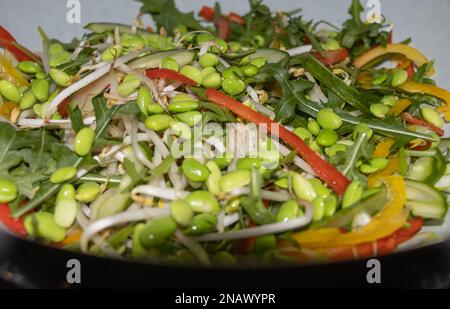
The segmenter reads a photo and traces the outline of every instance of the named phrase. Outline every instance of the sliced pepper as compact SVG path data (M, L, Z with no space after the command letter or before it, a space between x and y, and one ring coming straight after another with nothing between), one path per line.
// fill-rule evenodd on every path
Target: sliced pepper
M446 132L442 129L424 120L419 119L415 117L408 113L403 113L402 116L405 120L407 123L411 124L425 127L433 131L440 136L443 136L445 133Z
M399 161L398 157L393 157L389 159L389 161L387 167L381 171L378 172L370 175L367 180L367 184L368 188L372 188L375 187L380 184L382 179L388 176L392 175L398 171L399 167Z
M169 79L173 81L177 81L182 83L185 84L194 86L198 84L197 83L184 75L173 70L167 69L151 69L146 71L146 75L151 79L155 79L162 78Z
M315 52L314 51L313 56L323 64L328 66L331 65L341 62L349 58L349 51L345 48L339 48L341 49L327 51L319 52Z
M10 62L6 57L0 54L0 80L5 80L9 81L18 87L25 86L29 86L28 82L21 74Z
M0 26L0 47L6 49L12 53L16 58L19 61L39 61L39 57L38 57L31 52L25 49L26 48L18 47L20 46L17 42L15 38L2 26Z
M28 235L25 229L24 225L24 221L22 218L16 219L11 216L10 208L9 208L8 204L0 204L0 222L10 231L14 233L22 236L26 236Z
M371 222L364 226L348 233L342 233L341 229L333 228L326 228L315 230L310 230L293 234L293 238L302 246L310 249L329 248L347 246L351 246L376 241L390 235L402 227L403 227L407 220L408 212L404 210L404 205L406 201L406 189L403 177L399 176L388 176L383 179L388 191L389 199L380 212L372 218Z
M387 138L378 144L377 145L372 155L372 158L386 158L389 156L391 147L395 144L395 140L391 138Z
M273 135L276 135L288 144L302 156L311 166L317 174L320 179L327 183L329 187L333 189L337 194L342 195L345 193L346 189L350 183L350 181L332 165L323 159L314 151L300 138L295 134L287 129L283 126L269 118L251 109L233 98L228 96L217 90L213 89L208 89L204 92L208 100L214 103L230 110L244 120L260 125L266 125ZM272 130L275 124L278 130Z
M395 106L393 106L389 112L390 115L393 115L397 117L413 103L408 99L399 99Z
M203 17L204 19L209 21L213 21L214 19L215 12L213 8L205 5L205 6L202 7L199 13L199 16Z
M402 44L388 44L386 47L378 46L368 51L355 59L353 63L357 68L361 68L377 58L389 54L401 54L409 59L418 67L419 67L429 62L429 61L421 52L414 48L410 46ZM427 76L431 76L435 74L435 70L432 68L428 73L427 71Z
M230 12L227 17L229 21L240 25L244 25L245 24L245 20L238 14L234 12Z

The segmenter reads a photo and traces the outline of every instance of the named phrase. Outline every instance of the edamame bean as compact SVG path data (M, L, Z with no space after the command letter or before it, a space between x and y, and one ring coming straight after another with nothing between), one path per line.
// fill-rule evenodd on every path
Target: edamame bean
M196 40L197 44L202 44L213 40L214 38L211 34L207 33L201 33L196 36Z
M252 60L251 60L250 64L254 65L259 68L260 68L266 64L267 60L265 57L257 57Z
M101 189L100 185L94 182L85 182L78 187L75 195L75 199L80 202L85 203L89 203L95 200L99 195L101 191Z
M185 123L189 126L192 127L201 122L202 118L202 114L198 111L190 111L188 112L180 113L175 116L177 119Z
M244 81L238 79L234 79L226 78L222 81L222 88L226 93L231 95L233 96L238 95L244 91L246 86Z
M35 213L26 217L24 221L24 225L28 235L35 237L39 237L53 242L60 242L65 238L67 230L55 223L54 217L51 213L39 212L40 213Z
M58 69L51 69L49 73L50 76L57 85L63 87L67 87L71 85L72 81L72 77L67 74L63 71Z
M169 69L175 71L179 71L179 67L177 63L173 58L167 57L168 58L164 58L161 63L161 67L165 69Z
M55 55L61 52L65 51L62 45L58 43L53 43L49 45L48 51L49 55Z
M346 152L348 147L346 145L342 144L336 144L326 149L325 150L326 154L330 157L336 156L335 155L339 152Z
M48 80L46 79L37 79L33 81L31 86L33 95L41 102L45 102L48 100L49 96L50 84Z
M1 80L0 83L0 94L7 100L14 103L19 103L19 102L21 98L21 94L19 90L14 84L9 81L5 80Z
M174 234L177 227L176 222L170 217L160 218L154 219L147 224L142 230L139 238L141 243L144 247L149 248L153 246L157 246L163 244L167 240Z
M141 83L141 79L138 75L130 74L125 77L122 82L117 89L117 93L121 96L123 97L127 97L137 90L139 87Z
M215 46L211 47L211 49L210 50L215 53L220 53L225 54L228 50L228 44L224 40L216 38L214 41L217 45L218 47Z
M443 121L439 114L432 108L430 107L423 107L421 110L422 117L428 122L435 126L439 128L442 128L443 124Z
M85 127L78 132L75 138L74 145L75 152L80 156L86 156L91 151L93 144L95 136L95 132L92 128L88 127Z
M363 164L359 167L360 171L364 174L368 174L366 175L371 174L377 172L378 170L377 168L367 164Z
M281 178L275 181L274 184L278 187L284 189L288 189L289 187L289 181L287 177L283 177L285 178Z
M173 118L166 114L155 114L157 115L153 115L146 118L145 123L146 127L152 130L158 131L162 131L167 129L174 120Z
M222 82L222 78L220 74L218 73L212 73L203 78L203 79L202 83L203 87L208 88L217 89L221 87Z
M265 41L264 37L260 36L262 35L257 35L252 39L252 43L258 47L263 47L265 45Z
M395 70L392 75L392 80L391 84L393 87L397 87L403 84L407 81L408 77L408 73L404 70Z
M317 137L317 139L316 140L319 145L327 147L331 146L335 144L336 144L339 138L337 134L334 130L330 129L323 129Z
M73 200L75 197L75 189L72 184L66 184L62 185L57 195L56 200L57 202L63 200Z
M19 106L21 110L24 110L32 108L37 102L37 100L33 94L32 91L28 91L24 93L20 101L20 102Z
M323 149L322 148L317 142L317 140L313 140L313 141L308 144L308 145L311 149L319 154L322 154L323 153Z
M244 77L244 75L240 68L232 66L227 68L222 72L223 79L243 79Z
M320 127L318 123L315 119L311 118L308 119L307 128L311 134L315 136L319 135L320 131Z
M41 71L40 71L36 73L35 76L36 79L47 79L48 77L46 73Z
M309 181L299 174L297 173L292 173L292 184L293 190L297 197L304 200L311 202L317 195L314 189L314 188Z
M390 109L389 107L385 105L380 103L375 103L377 104L373 104L370 106L370 110L373 115L378 118L385 118L387 114L388 114Z
M237 170L228 173L222 176L219 182L219 186L222 191L225 192L230 192L236 189L247 186L250 182L251 175L250 171L246 170Z
M153 103L152 96L152 94L149 88L145 86L141 86L139 89L138 93L137 104L140 110L144 115L148 116L149 110L149 105ZM163 107L160 108L164 111Z
M337 50L341 48L340 44L337 40L333 39L328 39L325 44L322 44L322 45L326 50L331 51Z
M381 72L381 73L376 74L373 79L372 82L373 85L380 85L387 80L388 76L389 75L385 72Z
M295 219L298 217L299 213L299 207L296 201L294 200L290 200L282 204L277 214L277 222L284 222Z
M386 168L388 164L388 159L380 157L376 158L374 158L370 160L370 165L373 167L377 168L377 170L382 170Z
M334 215L336 211L337 207L337 198L333 195L329 195L324 198L324 216L326 217L330 217Z
M391 95L387 95L382 98L381 103L387 106L392 107L396 105L398 101L398 97Z
M173 122L170 126L173 135L180 137L185 140L190 140L192 136L191 128L186 124L182 122Z
M160 104L156 103L150 103L147 108L149 113L152 114L163 114L165 111L163 107Z
M123 34L120 39L121 45L130 51L135 51L141 49L145 46L145 44L144 40L140 37L136 35L130 34Z
M256 75L258 73L259 69L258 67L252 64L248 64L250 65L243 66L241 69L241 70L246 77L252 77Z
M207 53L199 57L199 63L202 68L211 67L212 67L216 66L219 62L217 55L211 53Z
M214 160L214 162L218 165L220 169L223 169L229 165L233 159L231 158L233 157L227 157L223 156L225 157L216 157Z
M193 158L187 158L183 161L182 165L182 169L185 176L189 179L196 182L201 182L206 181L210 173L206 166L205 166Z
M112 61L116 59L121 56L123 51L123 47L119 45L114 45L116 46L109 47L102 53L101 57L101 61Z
M13 201L17 198L17 187L14 182L8 179L2 178L0 180L0 203L9 203Z
M75 220L78 207L77 202L73 199L63 199L65 200L60 200L56 202L55 208L54 219L55 223L61 227L65 228L69 228L73 224Z
M342 208L347 208L351 206L361 200L363 194L363 190L362 185L360 181L353 181L347 188L342 201Z
M197 83L197 85L200 85L202 82L202 78L200 70L191 65L185 65L180 71L180 73Z
M300 137L303 141L308 142L310 142L313 138L313 134L312 136L311 132L306 129L302 127L299 127L294 130L294 132L295 134Z
M317 117L317 121L320 126L325 129L330 129L335 130L341 127L342 123L342 119L333 111L330 109L323 109L318 112Z
M51 68L55 68L69 61L71 56L71 54L66 51L62 51L52 55L50 55L49 60L49 65Z
M213 265L217 267L229 268L237 265L237 262L235 257L229 253L225 251L222 251L212 256L211 260L212 264Z
M258 158L240 158L236 163L236 169L239 170L252 170L253 167L259 169L261 166L261 160Z
M218 214L221 210L220 206L213 194L207 191L203 191L199 190L200 191L194 191L189 194L185 199L194 212L203 213Z
M352 136L353 140L356 141L359 135L363 133L365 133L367 138L367 140L371 138L373 134L373 130L366 124L364 123L360 123L354 128Z
M330 190L324 186L320 180L316 178L311 178L313 179L309 179L309 181L313 187L315 192L318 196L327 196L331 194Z
M175 200L170 203L170 209L172 218L180 225L183 226L187 226L191 224L193 219L194 215L192 208L190 207L188 203L183 200Z
M210 173L206 182L206 186L207 186L209 192L213 193L215 195L219 195L221 191L220 192L219 182L222 175L221 176L221 171L218 165L213 161L209 161L206 165Z
M140 241L140 235L142 231L145 227L145 223L138 223L134 228L132 239L131 254L133 258L137 260L141 260L145 258L147 254L147 250L142 245Z
M207 67L203 69L202 68L201 73L202 79L206 78L209 75L215 73L217 73L217 70L213 67Z
M76 176L77 171L75 167L70 166L68 167L64 167L57 170L51 175L50 180L52 183L57 184L65 182L70 180Z
M31 61L23 61L18 64L18 69L27 74L34 74L41 70L42 69L40 65L38 63Z
M199 108L199 104L191 97L189 95L183 94L179 94L171 101L173 102L168 105L168 110L175 113L179 113L191 111L196 110Z
M229 49L233 52L239 52L242 48L242 44L238 42L233 41L229 41L231 42L228 42Z
M273 250L277 248L276 237L273 235L263 235L265 236L260 236L256 238L253 249L255 254L260 255L261 255L270 250Z
M324 216L325 210L325 206L324 199L326 199L322 196L318 196L312 201L313 211L313 222L317 222L321 220Z
M217 217L214 215L206 213L205 213L194 216L191 226L183 231L185 235L198 235L203 234L214 231L216 229L217 223Z

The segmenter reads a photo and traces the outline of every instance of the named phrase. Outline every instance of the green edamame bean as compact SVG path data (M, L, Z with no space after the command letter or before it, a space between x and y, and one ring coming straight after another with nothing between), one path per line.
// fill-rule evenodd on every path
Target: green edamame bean
M222 72L223 79L243 79L244 77L244 75L240 68L232 66L227 68Z
M157 246L163 244L167 240L175 233L177 226L175 221L170 217L165 217L163 218L158 218L153 220L146 225L142 230L139 238L141 243L145 248L149 248L153 246Z
M41 70L42 69L40 65L38 63L31 61L23 61L18 64L18 69L27 74L34 74Z
M145 227L145 223L139 223L134 227L132 239L131 254L133 258L137 260L141 260L145 258L147 256L147 252L146 248L143 247L140 241L140 235L142 231Z
M380 72L382 73L377 73L374 77L372 81L372 84L375 85L380 85L387 80L388 76L389 75L385 72Z
M183 200L175 200L170 203L170 209L172 218L180 225L183 226L187 226L191 224L193 219L194 215L192 208L190 207L188 203Z
M216 229L217 223L217 217L214 215L206 213L205 213L194 216L191 226L183 231L185 235L198 235L203 234L214 231Z
M141 49L145 46L145 44L144 40L140 37L132 34L123 34L120 39L121 45L125 48L130 51L135 51Z
M112 61L116 59L121 56L123 51L123 47L119 45L114 45L116 46L109 47L104 51L103 52L101 56L101 61Z
M191 111L196 110L199 108L199 104L191 97L185 94L179 94L171 101L173 102L168 105L168 110L175 113L179 113Z
M317 142L317 140L315 140L311 142L308 145L311 149L319 154L322 154L323 153L323 149L322 148Z
M270 250L273 250L277 248L276 237L273 235L263 235L265 236L261 236L257 237L255 241L253 250L255 254L260 255L261 255Z
M370 106L370 110L373 115L378 118L385 118L387 114L388 114L390 109L389 107L385 105L380 103L375 103L377 104L373 104Z
M143 114L147 116L149 112L149 105L153 103L152 96L152 94L149 88L145 86L141 86L139 89L138 93L137 104L140 110ZM164 111L163 107L160 108Z
M57 170L51 175L50 180L52 183L57 184L65 182L70 180L76 176L77 171L75 167L70 166L68 167L64 167Z
M323 129L317 137L317 139L316 140L319 145L327 147L331 146L335 144L336 144L339 138L337 134L334 130L330 129Z
M202 82L202 78L200 70L191 65L185 65L180 71L180 73L189 78L198 84L199 86Z
M225 78L222 82L221 86L224 91L228 94L232 95L233 96L238 95L244 91L246 86L244 81L237 79L235 79Z
M363 194L363 190L362 185L360 181L353 181L347 188L342 201L342 208L347 208L361 200Z
M330 109L323 109L318 112L317 117L317 121L320 126L325 129L330 129L335 130L341 127L342 123L342 119L333 111Z
M67 200L73 200L75 197L75 189L72 184L65 184L63 185L62 185L57 195L56 201Z
M236 169L239 170L252 170L253 167L259 169L261 166L261 160L258 158L240 158L236 163Z
M307 128L311 134L315 136L319 135L320 131L320 127L318 123L315 119L311 118L308 119Z
M220 88L220 87L222 83L222 78L220 74L218 73L213 73L204 77L202 83L203 87L208 88L216 89Z
M325 209L324 197L322 196L318 196L312 201L313 211L313 221L315 222L319 221L324 217Z
M55 223L61 227L65 228L69 228L73 224L75 220L78 207L77 202L73 199L63 199L65 200L60 200L56 202L54 215L54 219Z
M257 57L252 60L251 60L250 64L254 65L259 68L260 68L266 64L267 60L265 57Z
M95 132L92 128L88 127L85 127L78 132L75 138L74 145L75 152L80 156L86 156L91 151L93 144L95 136Z
M27 216L24 221L24 225L27 232L30 236L38 237L54 242L60 242L65 238L67 230L57 224L56 223L52 214L44 212L40 212Z
M324 216L326 217L330 217L334 215L337 209L337 198L333 195L329 195L324 198Z
M443 124L443 121L441 117L433 108L429 107L423 107L421 110L422 117L428 122L435 126L439 128L442 128Z
M186 124L182 122L173 122L170 126L171 130L173 135L180 137L186 140L190 140L192 136L191 128Z
M308 142L310 142L313 138L313 134L312 136L311 132L306 129L302 127L299 127L294 130L294 134L295 134L300 137L303 141Z
M216 268L217 267L229 268L237 265L237 262L235 257L229 253L225 251L222 251L212 256L211 260L212 266L213 264Z
M239 52L242 48L242 44L238 42L233 41L229 41L231 42L228 42L229 49L233 52Z
M205 166L193 158L187 158L183 161L182 165L182 169L185 176L189 179L196 182L201 182L206 181L210 173L206 166Z
M0 203L8 203L14 201L17 197L17 188L16 184L12 181L8 179L1 178L0 181Z
M215 52L219 52L223 54L225 54L228 50L228 46L227 42L221 39L215 39L215 42L218 46L218 48L216 47L215 46L210 49Z
M231 158L233 157L218 157L214 159L214 162L218 165L220 169L223 169L229 165L233 159Z
M41 102L45 102L48 100L49 96L50 84L48 80L46 79L37 79L33 81L31 86L33 95Z
M202 118L202 114L198 111L190 111L188 112L180 113L175 116L177 119L185 123L189 126L192 127L201 122Z
M333 39L328 39L325 44L322 44L322 45L326 50L331 51L337 50L341 48L341 46L339 42L337 40Z
M206 186L207 186L209 192L213 193L215 195L219 195L221 191L220 192L219 182L222 175L221 176L221 171L218 165L213 161L209 161L206 165L210 173L210 174L206 182Z
M123 97L127 97L137 90L140 87L141 83L141 79L140 77L136 75L130 74L125 77L122 82L117 89L117 93L121 96Z
M252 77L259 73L259 68L256 66L252 64L251 64L241 67L241 70L243 74L247 77Z
M277 214L277 222L284 222L295 219L298 217L299 213L299 207L296 201L294 200L290 200L282 204Z
M335 155L339 152L343 152L347 151L347 146L343 144L338 144L340 143L336 144L335 144L330 147L326 149L325 148L325 153L330 157L336 156Z
M168 58L164 58L161 63L161 68L168 69L175 71L179 71L179 67L177 62L173 58L167 57Z
M378 170L377 168L367 164L363 164L359 167L360 171L364 174L368 174L366 175L371 174L377 172Z
M391 84L393 87L397 87L403 84L407 81L408 77L408 73L404 70L395 70L392 75L392 79Z
M85 182L78 187L75 195L75 199L80 202L85 203L89 203L95 200L99 195L101 191L101 189L100 185L94 182Z
M21 110L24 110L29 109L33 107L33 105L37 103L37 100L33 94L32 91L28 91L24 93L20 101L20 102L19 106Z
M281 178L275 181L274 184L278 187L284 189L288 189L289 187L289 181L287 177L283 177L285 178Z
M54 68L50 70L49 74L50 76L57 85L63 87L67 87L71 85L72 81L72 77L67 74L63 71L58 69L54 69Z
M160 104L156 103L150 103L147 108L149 113L152 114L163 114L165 111L163 107Z
M21 98L21 94L19 90L14 84L9 81L5 80L1 80L0 83L0 94L7 100L14 103L19 103L19 102Z
M299 174L297 173L292 173L292 184L293 190L297 197L304 200L311 202L317 195L312 185L309 181Z
M69 61L71 56L71 54L66 51L62 51L49 56L49 65L51 68L55 68L62 64L63 64Z
M36 79L47 79L48 77L46 73L42 71L40 71L35 74Z
M211 67L212 67L216 66L219 62L217 55L211 53L207 53L199 57L199 63L202 68Z
M189 194L185 199L194 212L200 213L204 213L217 214L221 211L221 207L216 199L213 194L207 191L203 191L199 190L200 191L195 191Z
M353 140L356 141L359 135L363 133L365 133L367 138L367 140L371 138L373 134L373 130L366 124L364 123L360 123L354 128L352 136Z
M152 130L159 131L165 130L170 127L170 125L174 120L172 117L166 114L158 114L147 117L144 123L145 123L146 127Z
M210 75L210 74L217 73L217 70L213 67L207 67L201 70L201 72L202 79L203 79Z
M391 95L387 95L382 98L381 103L387 106L392 107L396 105L398 101L398 97Z
M315 192L318 196L323 196L325 197L331 194L330 190L324 186L320 180L316 178L311 178L313 179L309 179L309 181L313 187Z
M377 170L382 170L386 168L388 164L388 159L379 157L381 158L374 158L370 160L370 165L373 167L377 168Z
M58 43L51 43L48 50L49 55L54 55L59 53L65 51L62 45Z
M208 33L201 33L196 36L196 40L197 44L202 44L213 40L214 38L214 36Z
M226 174L222 176L219 182L219 186L222 191L225 192L230 192L236 189L247 186L250 182L251 175L250 171L246 170L237 170Z

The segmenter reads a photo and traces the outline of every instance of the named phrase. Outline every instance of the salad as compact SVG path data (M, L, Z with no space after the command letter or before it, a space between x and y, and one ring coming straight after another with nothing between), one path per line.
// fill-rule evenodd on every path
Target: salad
M31 52L0 26L0 184L0 222L13 233L56 247L107 257L157 263L227 267L336 261L378 256L440 240L447 211L447 195L450 191L449 141L444 136L443 121L450 121L450 92L437 86L432 78L435 73L434 63L407 42L394 42L392 25L385 19L380 23L367 23L361 17L363 9L358 0L351 1L349 18L340 28L327 22L305 20L300 11L272 12L259 0L250 0L250 11L243 15L222 12L218 2L214 8L204 6L198 14L180 12L172 0L138 0L142 3L141 12L132 24L92 23L86 26L88 34L67 44L50 37L39 27L44 50L40 53ZM156 28L146 27L140 19L147 14L152 15Z

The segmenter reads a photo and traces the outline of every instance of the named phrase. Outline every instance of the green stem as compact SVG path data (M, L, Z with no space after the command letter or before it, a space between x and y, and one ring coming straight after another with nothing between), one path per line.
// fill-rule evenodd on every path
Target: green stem
M353 147L351 152L350 157L342 171L344 175L348 175L349 171L353 168L359 155L359 152L361 147L366 140L367 138L367 134L365 133L361 133L358 137Z

